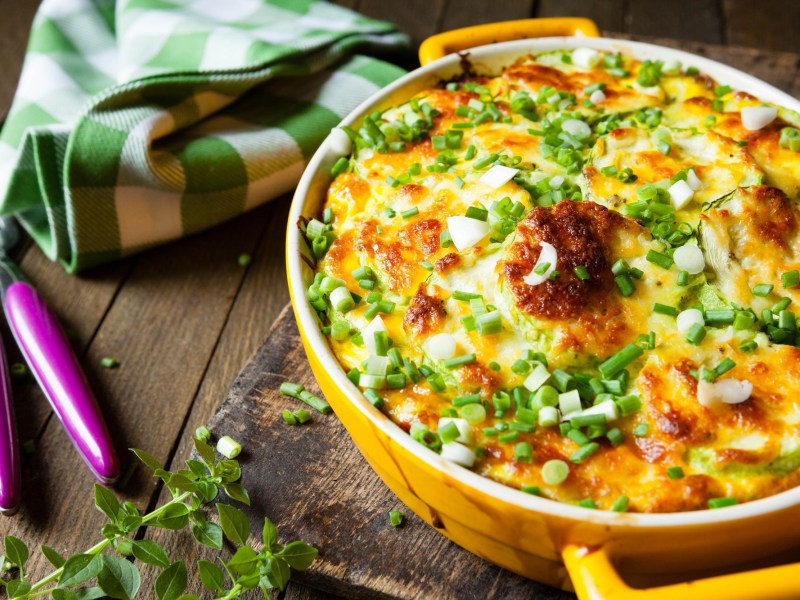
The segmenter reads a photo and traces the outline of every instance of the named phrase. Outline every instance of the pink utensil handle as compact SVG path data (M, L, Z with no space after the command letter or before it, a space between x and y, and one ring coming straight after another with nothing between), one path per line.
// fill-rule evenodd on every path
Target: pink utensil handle
M21 482L19 454L8 368L2 343L0 343L0 514L10 515L16 512L20 504Z
M112 483L119 475L119 463L97 403L65 335L55 317L33 288L27 283L17 281L8 286L5 295L5 308L7 320L19 346L39 384L81 456L96 477L103 483Z

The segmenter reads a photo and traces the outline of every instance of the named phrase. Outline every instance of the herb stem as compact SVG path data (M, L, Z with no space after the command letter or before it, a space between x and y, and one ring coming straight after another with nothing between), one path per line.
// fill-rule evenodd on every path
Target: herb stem
M242 589L241 584L236 583L226 594L215 599L216 600L229 600L238 597L239 593Z

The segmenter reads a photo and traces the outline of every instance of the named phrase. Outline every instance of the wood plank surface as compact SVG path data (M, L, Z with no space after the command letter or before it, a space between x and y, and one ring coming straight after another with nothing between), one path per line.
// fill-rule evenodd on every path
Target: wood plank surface
M20 264L73 336L75 348L110 420L120 448L138 444L172 465L188 456L188 438L196 426L208 420L244 362L257 348L264 358L263 336L287 298L284 276L283 241L288 199L284 198L227 225L79 277L68 276L33 247L23 254ZM683 41L655 39L659 43L688 49L737 66L800 97L800 55L800 38L794 34L800 3L794 0L687 0L660 4L637 0L419 0L391 4L382 0L337 0L368 15L396 22L416 43L442 29L529 16L575 15L592 17L604 30L633 35L673 36ZM565 598L563 593L508 576L453 546L405 510L409 525L398 530L389 527L385 512L399 505L369 470L357 476L341 469L326 474L331 501L307 522L298 521L300 490L281 492L280 477L267 483L249 479L245 481L264 502L250 516L262 511L277 518L285 536L300 535L325 518L341 521L331 532L352 537L346 552L362 552L369 540L401 545L412 556L395 577L376 589L371 580L376 571L364 572L330 549L301 581L330 591L325 594L292 582L284 598L294 600L330 600L353 589L369 590L368 597L430 597L438 587L418 553L460 553L454 572L480 583L480 593L459 586L462 582L447 580L463 598ZM33 382L14 382L20 440L37 440L37 449L23 460L25 505L19 517L0 520L0 534L17 534L33 544L48 543L64 551L80 551L95 542L101 519L89 499L91 480ZM225 416L240 414L250 428L263 434L245 467L245 473L269 452L286 451L284 433L299 448L322 429L339 426L333 417L318 420L309 428L287 429L272 411L282 402L260 393L245 397L234 412L230 403L215 423L228 428ZM0 80L0 115L6 114L15 88L37 0L0 0L0 50L3 56L3 76ZM355 483L375 487L381 506L361 513L361 539L346 529L345 492L336 486ZM154 503L162 490L138 471L121 495L143 506ZM189 538L177 536L164 540L172 556L189 558L197 547ZM336 448L348 460L361 461L346 436ZM99 359L105 355L115 356L123 363L116 371L99 368ZM238 267L236 259L241 252L253 253L254 261L247 270ZM758 50L710 45L703 41L758 46ZM44 572L44 563L35 559L29 572L34 578ZM283 358L287 374L302 369L301 363ZM251 365L242 377L265 377ZM144 586L152 585L151 570L143 569ZM276 468L271 472L282 478L292 474Z

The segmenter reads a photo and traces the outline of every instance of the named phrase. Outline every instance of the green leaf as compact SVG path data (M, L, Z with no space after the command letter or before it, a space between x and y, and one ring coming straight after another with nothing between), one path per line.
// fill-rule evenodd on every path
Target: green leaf
M200 600L198 596L194 594L184 594L177 599L180 600Z
M23 596L29 592L31 588L31 584L25 581L17 580L12 580L7 582L6 589L9 598L18 598Z
M45 545L41 545L41 550L45 557L54 567L59 568L65 564L65 560L57 551L50 547Z
M108 596L122 600L132 600L136 595L140 586L141 582L140 576L137 568L129 561L114 555L102 555L103 568L97 576L98 582L103 591Z
M308 569L318 555L318 550L314 547L302 541L294 541L285 546L279 555L286 560L291 567L300 570Z
M241 476L241 466L237 460L230 459L226 460L223 460L218 463L216 469L216 474L220 476L226 484L227 483L237 481Z
M143 517L136 515L127 515L120 520L120 526L124 532L129 532L137 530L141 525L143 521Z
M193 525L192 530L192 534L199 543L217 549L222 549L223 541L223 535L222 530L219 525L205 520L204 522Z
M154 471L163 467L153 456L146 452L142 450L134 448L129 449L136 455L138 459L152 470Z
M120 504L115 495L109 490L103 486L95 482L94 487L95 506L112 522L116 522L121 508Z
M213 466L216 457L213 448L207 443L197 438L193 438L194 446L197 452L206 464L211 468Z
M187 571L183 561L174 562L157 577L155 584L155 589L159 600L176 600L182 593L186 587L187 583Z
M262 539L265 545L271 550L277 542L278 538L278 533L276 528L269 518L265 516L263 529L262 534Z
M223 504L217 504L217 509L219 514L222 530L227 538L237 545L245 545L249 535L250 529L250 524L245 514L237 508Z
M199 560L197 564L201 581L204 586L211 591L218 592L223 590L225 583L225 575L222 569L215 564L205 560Z
M250 500L248 492L241 484L235 483L226 483L223 487L227 495L232 499L241 502L246 505L250 506Z
M283 591L287 585L290 575L289 565L282 557L276 557L266 560L266 577L269 588L277 588Z
M163 548L156 542L149 540L141 540L137 541L133 541L133 547L132 549L134 557L145 563L165 568L170 566L169 557Z
M171 488L175 488L184 491L194 492L197 488L196 484L183 474L177 473L173 473L167 485Z
M64 565L62 574L59 580L58 587L70 587L78 585L96 576L101 570L103 566L102 555L77 554L69 557Z
M259 556L253 549L248 546L241 546L236 551L234 555L227 564L229 568L233 569L239 573L244 575L248 575L252 573L256 570Z
M17 537L6 535L3 539L6 559L15 564L23 571L27 562L29 555L28 549L25 543Z
M217 497L218 493L218 487L216 484L206 481L201 481L196 483L197 493L200 498L202 503L209 503Z
M189 468L196 476L201 478L205 477L209 474L209 470L205 464L199 461L191 459L187 459L186 463Z
M163 528L176 530L185 527L188 522L188 515L190 508L185 504L181 502L178 503L166 505L162 513L153 525Z
M75 590L54 589L50 592L54 600L96 600L105 597L105 594L100 587L88 587Z

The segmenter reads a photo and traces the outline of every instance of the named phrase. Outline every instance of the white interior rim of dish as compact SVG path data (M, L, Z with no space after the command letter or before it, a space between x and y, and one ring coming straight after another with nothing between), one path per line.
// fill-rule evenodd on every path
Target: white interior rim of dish
M720 509L667 513L620 513L584 508L531 495L450 463L414 440L388 417L372 406L346 376L320 330L315 312L305 299L300 229L295 225L306 212L306 205L322 199L309 196L315 177L329 175L318 173L326 160L327 144L323 144L310 160L297 187L289 216L287 235L287 261L296 313L313 351L344 395L377 427L395 443L445 476L457 478L467 486L496 499L547 515L614 527L663 528L703 525L750 519L790 508L800 503L800 486L760 499ZM800 102L788 94L754 77L727 65L687 52L651 44L608 38L566 37L551 37L503 42L468 50L468 60L479 74L498 74L503 67L525 54L589 47L604 51L622 52L638 59L679 60L685 67L694 66L720 83L748 92L760 99L800 112ZM352 124L406 88L430 80L446 80L461 72L462 56L451 54L411 72L385 87L362 103L342 121L342 125Z

